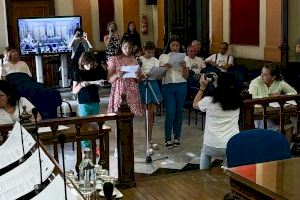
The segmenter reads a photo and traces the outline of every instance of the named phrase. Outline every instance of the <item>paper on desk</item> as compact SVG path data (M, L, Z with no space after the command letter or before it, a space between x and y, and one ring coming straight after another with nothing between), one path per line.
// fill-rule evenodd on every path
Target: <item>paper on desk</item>
M40 183L40 173L39 163L38 150L36 150L25 162L8 172L0 176L0 200L17 199L34 190L34 186ZM53 163L41 148L40 149L42 164L42 180L45 181L53 171L54 167Z
M30 149L34 146L36 142L33 138L23 126L21 126L19 122L16 122L12 130L4 144L3 143L0 147L0 169L1 169L17 161L23 157L23 152L21 136L21 129L22 127L23 141L25 155L27 154Z
M130 73L132 72L128 73L126 73L121 77L124 78L137 78L136 73L134 72Z
M184 61L186 54L184 53L179 53L171 52L170 55L169 59L169 63L171 64L174 69L180 69L182 68L180 64L183 60Z
M38 129L38 133L48 132L52 132L51 127L39 127ZM58 130L63 130L71 128L70 127L62 125L59 125L58 128Z
M139 65L134 65L130 66L122 66L121 69L122 72L133 73L137 72L139 68Z
M271 102L273 103L269 103L270 108L271 107L278 108L280 107L280 104L277 102ZM285 105L284 106L296 105L298 104L294 101L292 100L290 101L286 101Z
M162 79L162 77L166 71L168 69L165 67L152 67L147 75L150 80L158 80Z
M52 199L61 200L65 200L64 183L64 182L63 178L59 175L58 174L55 178L43 191L33 198L31 199L34 200L54 200ZM76 198L73 194L69 187L67 187L67 198L68 200L72 200L83 199L78 195Z

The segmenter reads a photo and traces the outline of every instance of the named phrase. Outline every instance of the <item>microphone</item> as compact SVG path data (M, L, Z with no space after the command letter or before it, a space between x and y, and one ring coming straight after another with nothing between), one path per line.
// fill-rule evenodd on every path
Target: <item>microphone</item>
M63 169L64 187L65 197L66 200L67 200L67 195L66 186L66 182L65 167L64 152L64 145L66 138L64 134L62 134L58 135L58 138L57 138L60 143L62 152Z
M25 158L24 159L25 155L24 143L23 134L22 127L21 122L22 124L21 115L21 108L20 103L20 99L19 97L17 101L18 105L18 111L20 126L21 144L22 146L23 156L19 161L20 163L24 162Z
M37 122L37 116L38 112L37 108L33 108L32 111L32 115L33 113L34 119L35 127L33 132L36 137L38 153L39 159L40 175L40 184L35 185L35 190L36 194L40 193L45 187L45 185L43 183L42 176L43 178L42 173L42 164L40 150L39 138Z

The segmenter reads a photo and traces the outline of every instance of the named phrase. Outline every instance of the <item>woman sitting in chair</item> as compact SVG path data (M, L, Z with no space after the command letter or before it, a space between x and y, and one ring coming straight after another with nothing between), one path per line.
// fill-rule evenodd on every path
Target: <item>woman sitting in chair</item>
M18 98L15 92L8 81L2 80L0 80L0 124L9 124L16 123L14 122L21 120L19 119L20 113L24 112L23 111L23 106L26 106L26 111L27 113L32 115L32 110L34 107L25 97ZM42 119L39 113L37 115L37 121L39 121ZM29 119L33 121L34 121L34 117L33 116Z
M8 54L7 63L3 64L2 70L2 74L1 75L3 80L6 80L6 76L9 74L19 72L25 73L32 77L32 75L28 66L24 61L20 61L20 59L18 51L15 49L11 49Z
M280 73L279 67L273 64L265 64L263 68L262 67L261 75L251 81L249 88L249 93L252 94L252 98L254 99L258 98L273 97L283 95L292 95L297 94L297 91L287 83L283 80L282 76ZM294 126L296 126L296 122L293 122L293 124L287 124L285 127L285 135L287 135L287 137L288 141L292 140L290 139L293 129ZM279 131L279 125L272 120L268 119L267 120L267 128L271 130ZM255 120L255 128L264 128L263 124L263 120Z
M235 79L233 75L228 73L220 73L218 78L215 74L213 79L217 79L217 85L215 90L212 94L212 96L203 96L204 92L208 84L211 79L208 78L204 75L201 76L200 81L201 86L194 100L193 105L194 108L206 113L206 122L205 126L203 144L201 152L200 161L200 169L208 169L210 166L211 158L214 157L221 158L225 159L226 151L226 146L228 141L231 137L239 132L238 120L239 120L240 107L242 103L242 98L237 87L236 88Z

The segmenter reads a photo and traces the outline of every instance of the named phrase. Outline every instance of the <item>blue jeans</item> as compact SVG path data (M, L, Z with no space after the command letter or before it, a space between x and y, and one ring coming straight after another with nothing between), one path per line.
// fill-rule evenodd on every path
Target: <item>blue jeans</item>
M163 84L163 97L165 104L166 111L165 124L165 142L171 140L172 130L175 138L180 138L183 119L183 104L184 106L187 90L187 84L188 83L185 82L181 83L177 83Z
M210 168L211 158L213 157L224 158L224 162L226 159L225 160L226 154L226 149L224 148L217 148L205 145L204 143L203 146L201 150L200 161L200 170L204 169L208 169Z
M99 103L89 103L87 104L78 104L78 115L81 117L86 116L99 114L100 112L100 107ZM83 140L82 142L81 140L81 145L82 149L89 148L91 149L92 147L91 141L87 140Z

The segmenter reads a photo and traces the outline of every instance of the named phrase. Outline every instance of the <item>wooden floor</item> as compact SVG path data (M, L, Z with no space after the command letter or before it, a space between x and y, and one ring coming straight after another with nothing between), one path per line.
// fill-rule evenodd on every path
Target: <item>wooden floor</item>
M229 179L223 172L220 168L213 168L209 170L200 170L164 175L143 178L137 180L137 187L124 190L121 190L124 196L124 199L137 200L201 200L214 200L223 199L224 195L230 191Z

